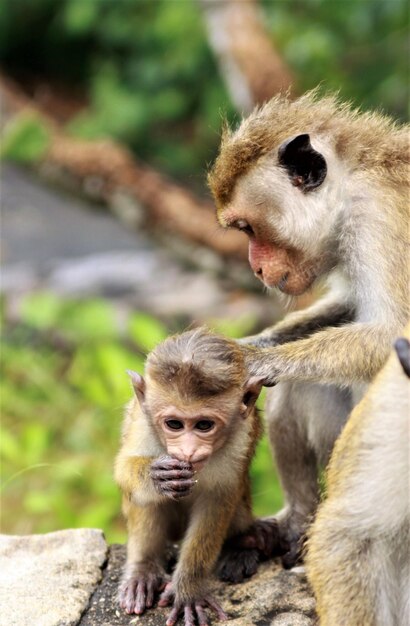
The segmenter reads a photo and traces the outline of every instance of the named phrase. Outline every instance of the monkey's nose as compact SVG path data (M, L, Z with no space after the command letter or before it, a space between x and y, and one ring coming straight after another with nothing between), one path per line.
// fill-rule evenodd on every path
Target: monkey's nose
M254 273L257 277L263 280L263 270L260 266Z

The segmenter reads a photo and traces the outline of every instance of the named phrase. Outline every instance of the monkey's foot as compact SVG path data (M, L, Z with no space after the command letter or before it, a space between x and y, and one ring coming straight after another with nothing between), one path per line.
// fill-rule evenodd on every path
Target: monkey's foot
M218 569L218 576L222 581L234 583L239 583L255 574L258 568L260 558L258 550L254 549L241 549L228 546L223 551L219 560Z
M296 565L303 562L303 556L305 539L305 535L298 535L287 539L283 538L283 545L286 545L287 549L285 553L281 557L281 561L284 569L290 569Z
M227 542L228 547L232 543L240 548L249 550L253 549L257 550L261 559L266 559L286 552L287 548L287 541L285 545L279 529L277 520L274 518L266 520L260 519L254 521L247 531L233 538Z
M129 576L122 581L119 590L119 602L121 607L128 614L135 614L140 615L148 608L153 606L155 595L163 589L165 584L164 576L155 572L142 572Z
M294 525L287 521L281 520L280 522L274 518L262 520L255 520L251 527L244 533L238 536L233 539L240 548L250 549L254 549L258 550L260 560L264 560L272 557L280 556L284 568L289 569L303 561L303 548L305 537L303 533L294 531Z
M205 611L205 607L213 610L217 616L219 620L223 621L228 619L227 615L216 601L210 595L187 602L183 603L175 601L175 595L171 583L168 584L159 601L158 606L165 607L173 602L173 607L166 621L166 626L175 626L178 620L179 616L183 614L184 626L208 626L209 622Z

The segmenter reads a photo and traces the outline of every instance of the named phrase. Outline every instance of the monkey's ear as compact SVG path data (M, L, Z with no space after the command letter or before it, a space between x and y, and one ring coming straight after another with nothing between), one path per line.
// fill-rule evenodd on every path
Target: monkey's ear
M394 346L400 363L402 367L405 374L410 378L410 343L405 337L401 337L395 341Z
M310 191L320 186L326 177L327 169L326 161L322 155L313 148L310 142L310 136L307 134L302 134L285 141L279 148L278 152L279 162L287 171L293 185L298 187L304 192Z
M244 389L243 394L241 409L242 418L246 418L250 413L254 407L256 401L259 395L263 385L263 378L258 376L252 376L247 382Z
M144 378L140 374L136 372L131 370L127 370L127 374L130 376L133 388L138 399L141 405L145 398L145 389L146 387Z

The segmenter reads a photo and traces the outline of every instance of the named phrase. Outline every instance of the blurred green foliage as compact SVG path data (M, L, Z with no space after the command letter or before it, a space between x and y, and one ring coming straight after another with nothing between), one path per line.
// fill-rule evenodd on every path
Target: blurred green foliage
M23 163L30 163L35 162L43 157L49 145L50 138L48 130L42 122L33 114L22 113L14 118L5 126L0 147L0 157Z
M340 91L342 98L350 100L365 108L380 108L403 120L407 119L409 102L409 5L407 0L291 0L275 1L267 0L263 2L267 18L266 23L279 49L296 75L300 93L321 83L323 90Z
M90 138L109 136L122 140L132 148L139 157L172 174L199 184L203 181L206 164L214 158L217 149L222 115L232 119L235 115L208 45L199 3L194 0L2 0L0 7L0 61L11 73L23 77L42 76L59 84L71 85L73 93L85 92L90 106L69 122L69 131L80 136ZM267 0L263 3L268 28L278 49L294 72L299 92L321 83L324 89L340 89L341 95L367 107L381 107L401 118L405 118L408 99L408 0Z
M119 493L112 477L113 460L118 448L123 406L131 396L131 387L125 370L130 368L142 372L144 365L144 354L167 336L168 331L161 322L141 312L132 313L124 330L119 328L114 307L103 300L62 301L51 293L39 293L26 297L22 305L19 323L2 319L3 331L1 387L2 429L0 448L2 463L2 531L17 533L45 532L66 527L99 527L104 529L109 541L125 541L125 529L121 518ZM256 513L269 514L281 506L281 496L266 439L259 446L252 470Z

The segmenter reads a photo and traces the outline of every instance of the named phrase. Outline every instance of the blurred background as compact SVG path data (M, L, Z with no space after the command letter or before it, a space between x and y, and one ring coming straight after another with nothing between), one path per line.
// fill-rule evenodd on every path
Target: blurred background
M319 84L322 91L334 90L360 107L381 109L400 120L406 120L409 97L408 3L404 0L283 0L279 1L189 0L2 0L0 7L1 186L2 222L1 320L2 324L1 383L2 531L21 534L84 526L103 527L109 541L125 541L118 491L112 480L112 463L117 449L123 405L131 395L125 369L143 370L145 354L170 333L201 323L234 337L257 331L283 316L282 302L263 293L246 264L246 242L239 233L222 233L217 226L206 184L206 169L216 156L223 119L235 124L255 106L283 89L295 96ZM281 507L282 498L266 439L262 439L252 470L256 514L271 514ZM303 306L315 296L311 293L293 306Z

